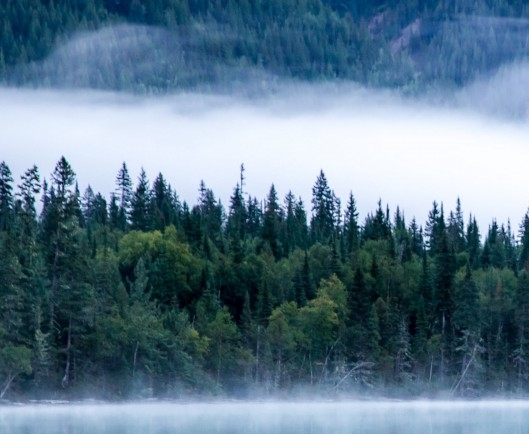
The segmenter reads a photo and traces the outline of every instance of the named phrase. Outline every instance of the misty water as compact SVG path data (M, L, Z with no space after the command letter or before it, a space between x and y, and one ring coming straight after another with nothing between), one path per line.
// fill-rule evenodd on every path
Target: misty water
M111 434L225 433L294 434L325 433L384 434L418 434L428 433L451 434L524 433L529 432L529 401L441 402L437 401L409 402L381 402L364 401L360 402L334 402L214 403L174 403L71 405L29 405L0 407L0 426L3 434L49 434L53 433L70 434L106 433Z

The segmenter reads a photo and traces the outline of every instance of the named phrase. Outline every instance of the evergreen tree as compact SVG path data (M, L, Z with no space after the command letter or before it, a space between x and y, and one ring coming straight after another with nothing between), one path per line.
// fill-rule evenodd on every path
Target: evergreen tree
M314 242L320 242L324 244L329 243L334 232L336 223L335 219L336 205L335 196L328 185L326 175L321 170L312 189L312 214L310 228L311 226L311 235Z
M112 229L117 229L123 227L122 220L120 214L117 197L115 193L111 193L110 197L110 201L108 209L109 224Z
M42 221L42 237L47 250L46 254L50 276L50 307L49 312L50 330L55 329L55 309L57 301L58 291L61 286L61 280L68 268L66 263L67 259L65 253L70 241L70 237L77 230L78 222L71 203L76 200L76 195L72 188L75 182L75 173L68 162L63 156L57 163L51 176L52 180L52 188L48 191L44 187L44 204L41 217Z
M374 215L368 215L365 221L363 231L363 236L364 240L392 240L391 227L391 223L389 219L388 213L384 213L381 200L379 200L377 209Z
M344 236L346 247L346 251L350 254L358 249L360 244L360 228L358 222L358 212L356 208L356 202L354 197L352 193L350 193L345 213L344 226Z
M124 161L116 177L116 196L118 201L119 209L118 207L119 229L125 230L127 222L127 219L130 213L130 209L133 193L132 189L133 185L125 162Z
M129 220L130 218L130 227L134 230L147 231L150 227L151 220L150 217L151 215L150 211L151 195L149 184L145 170L142 168L138 179L138 183L131 199L131 206Z
M410 236L411 240L411 250L415 255L420 256L422 255L425 247L423 238L422 227L418 227L415 218L413 218L410 224L409 229Z
M457 200L455 213L450 212L448 222L448 232L449 242L452 247L456 253L460 253L464 251L466 246L465 234L464 229L463 212L462 212L460 199L458 198Z
M524 216L522 221L520 225L520 245L519 268L522 269L526 268L529 264L529 210Z
M283 211L279 205L276 191L274 185L272 184L266 201L265 210L263 217L263 222L262 237L265 242L267 242L276 260L280 258L282 253L282 247L279 239L280 233L280 229L283 223Z
M11 171L6 163L3 160L0 164L0 231L6 231L12 228L14 217L14 208L13 185L12 187L13 179L11 173Z
M242 246L246 233L247 219L248 217L244 199L241 191L239 185L237 185L230 200L230 208L227 223L226 233L230 243L230 248L235 262L238 263L242 261Z
M442 211L440 212L436 201L434 201L432 210L428 213L428 218L425 229L426 245L430 253L434 256L437 252L438 246L438 237L440 236L440 232L442 232L439 227L441 216ZM444 217L443 219L443 226L444 224Z
M38 231L37 212L35 206L35 195L40 194L40 178L37 167L33 166L24 173L21 177L21 183L18 187L16 208L17 212L17 230L18 234L17 239L19 261L25 274L31 283L28 282L28 287L33 287L35 291L40 285L30 279L29 276L34 276L43 271L40 268L40 251L37 245L37 235Z
M297 231L295 213L295 198L291 191L289 191L285 198L284 205L285 213L285 217L281 232L281 243L283 246L284 251L286 255L291 254L295 247L300 247L295 244L297 244L296 233Z
M471 214L467 228L467 247L469 260L470 264L473 269L477 268L479 264L479 259L481 254L480 235L479 231L475 217L474 218Z
M201 182L199 192L200 190L199 205L201 220L201 232L219 247L222 240L222 232L224 221L224 210L222 204L218 202L212 190L207 188L203 182Z
M263 214L261 205L257 198L249 196L247 201L246 218L245 231L244 231L247 236L254 237L260 235L262 228Z
M173 205L171 188L167 183L161 173L159 173L153 184L148 216L150 217L150 229L163 231L166 226L176 223L176 210Z
M435 329L441 337L441 353L440 368L441 384L445 379L445 374L448 372L453 349L453 339L452 318L454 310L454 301L453 288L455 269L455 260L453 252L448 242L448 237L442 209L434 232L435 233L434 244L436 254L435 258L434 295Z
M301 248L306 249L309 247L308 242L307 213L306 215L305 207L303 202L300 197L297 202L294 210L294 214L296 223L296 244Z
M401 213L399 208L397 206L397 210L395 214L394 225L394 234L397 250L397 259L401 262L406 262L411 260L412 256L412 240L409 233L407 229L404 217Z

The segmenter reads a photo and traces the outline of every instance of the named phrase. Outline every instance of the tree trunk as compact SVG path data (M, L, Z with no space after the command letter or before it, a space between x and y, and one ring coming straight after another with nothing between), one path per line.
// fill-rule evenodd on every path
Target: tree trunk
M50 318L50 331L54 329L55 313L55 300L58 284L58 266L60 250L59 247L59 242L61 235L60 224L57 229L56 236L54 258L52 266L52 279L50 291L50 300L49 304Z
M61 382L62 387L64 388L68 385L70 378L71 351L72 331L72 320L71 315L69 319L68 332L66 352L66 358L67 356L65 370L63 378Z
M259 324L257 327L256 353L255 364L255 383L259 385L259 367L260 359L259 361L260 353L260 341L261 327Z
M11 384L14 379L16 378L17 374L9 373L8 375L6 384L0 394L0 399L3 399Z
M139 347L139 341L137 341L134 352L133 359L133 365L132 378L134 378L135 374L136 365L137 361L137 355Z

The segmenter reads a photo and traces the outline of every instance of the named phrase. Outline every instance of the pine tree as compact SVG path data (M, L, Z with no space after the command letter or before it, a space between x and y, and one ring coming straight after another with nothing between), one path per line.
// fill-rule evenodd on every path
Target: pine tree
M280 229L283 223L283 211L279 205L276 191L274 185L272 184L266 201L265 210L263 217L263 221L262 238L269 246L275 259L278 260L282 254L282 247L279 240L280 233Z
M413 218L410 224L409 229L410 236L411 240L411 249L412 253L418 256L422 256L425 247L423 238L423 234L422 227L418 227L415 218Z
M67 387L75 374L74 363L74 353L80 350L83 340L89 333L91 318L90 308L93 295L88 279L88 260L90 256L79 223L80 206L78 189L75 180L75 174L67 160L63 156L57 164L52 175L53 184L48 194L47 204L43 217L43 240L47 248L47 257L50 285L50 308L49 312L50 328L55 342L60 351L59 369L63 369L62 386Z
M150 229L163 231L165 227L174 223L176 219L176 209L174 209L172 202L172 194L170 186L169 186L161 173L159 173L153 184L149 207L149 213L150 218L149 227Z
M71 202L76 200L75 193L72 188L75 183L75 173L65 158L61 157L52 174L52 186L50 190L44 189L44 204L41 217L43 229L42 236L47 249L47 259L50 272L50 312L49 316L50 324L50 330L54 330L56 319L55 314L58 292L61 285L61 279L67 270L65 253L70 242L70 238L77 228L78 224Z
M118 204L117 227L122 230L126 230L129 214L130 216L130 208L133 195L132 186L132 182L125 162L124 161L116 177L116 197Z
M426 246L431 254L434 255L437 253L439 232L440 232L439 226L441 215L436 201L434 201L432 210L428 213L428 219L425 228ZM444 217L443 219L443 225L444 223Z
M294 214L296 222L296 245L301 248L305 249L309 248L308 241L307 214L306 213L304 204L301 198L297 202L294 210Z
M358 212L356 208L356 201L351 191L348 201L345 213L344 226L344 237L346 246L346 250L348 254L350 254L358 249L360 244L360 230L358 222Z
M454 310L454 303L453 286L455 270L455 259L453 251L449 245L447 233L442 209L435 230L435 254L434 258L435 262L434 291L434 307L436 327L435 328L441 337L441 355L440 368L441 382L445 380L445 375L448 371L453 350L453 340L452 317Z
M263 213L261 205L257 198L249 196L247 201L246 214L245 234L250 237L255 237L260 235L262 230L263 217Z
M335 204L335 196L328 185L324 172L320 171L315 184L312 189L312 214L310 228L311 226L311 235L314 242L320 242L323 244L329 243L334 232L335 228Z
M481 249L480 236L478 226L475 218L470 214L469 222L467 226L467 248L469 260L470 264L473 269L477 268L479 264L479 260L481 253Z
M10 169L6 163L3 160L0 164L0 231L6 231L12 228L14 221L14 198L12 192L13 188L12 184L13 180Z
M294 212L295 204L295 198L291 191L289 191L286 196L284 201L285 217L281 232L281 241L285 255L291 254L295 247L300 247L296 245L296 220Z
M222 232L224 221L224 210L220 200L218 203L212 190L207 188L203 182L201 182L200 187L199 207L200 211L201 231L202 234L213 241L218 246L220 246L222 239Z
M18 187L16 206L17 220L17 246L19 261L22 267L24 273L28 279L28 287L32 287L35 291L40 285L31 279L42 272L40 261L40 252L37 245L37 235L38 231L37 214L35 206L35 195L40 194L40 178L37 167L33 166L24 173L21 177L21 183Z
M368 215L365 221L363 231L363 240L385 240L392 241L391 226L388 215L389 210L385 214L382 208L382 202L383 201L379 200L377 209L374 215Z
M240 263L242 260L242 244L245 238L246 234L247 219L248 217L244 199L241 191L239 185L237 185L234 190L233 194L230 201L230 208L227 221L226 234L229 240L231 252L236 263Z
M412 256L412 240L406 226L404 215L402 215L398 206L395 214L394 225L394 236L397 249L397 259L401 262L407 262L411 260Z
M455 213L450 212L448 222L448 232L449 242L452 247L456 253L460 253L464 251L466 247L466 242L465 238L463 214L459 197L457 200Z
M520 225L520 239L521 249L519 259L519 270L529 267L529 210L524 216L522 221Z
M146 231L149 229L151 221L150 217L151 215L150 211L151 195L149 184L145 170L142 168L138 179L138 183L131 199L131 203L130 216L129 215L131 229L135 230Z

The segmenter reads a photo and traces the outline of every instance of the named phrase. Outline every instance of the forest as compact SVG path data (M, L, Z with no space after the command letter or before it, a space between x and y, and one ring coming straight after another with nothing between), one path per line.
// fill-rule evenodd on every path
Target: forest
M0 82L10 85L109 89L148 93L196 89L217 91L253 81L270 81L267 86L272 86L276 77L308 81L351 80L363 85L398 89L407 94L457 88L495 72L503 65L526 60L529 52L529 6L521 0L462 0L454 1L408 0L345 1L329 0L160 0L81 0L62 2L51 0L9 0L0 3Z
M523 396L529 386L529 213L524 216L518 231L494 221L481 233L474 216L465 217L458 198L452 211L434 201L426 222L406 221L403 209L390 210L379 199L377 208L360 221L353 192L344 201L336 196L323 171L317 174L308 205L291 191L281 199L272 184L266 198L255 198L245 188L245 173L243 165L226 208L201 181L195 205L184 202L160 172L152 182L143 169L134 183L125 162L117 171L114 191L108 199L87 186L81 194L75 171L63 156L46 179L34 165L15 181L7 162L0 162L0 399L113 399L285 396L311 392L330 396Z
M404 209L390 209L379 200L373 212L359 213L353 192L346 198L337 198L323 171L316 175L309 204L292 192L281 198L272 184L266 198L256 198L246 189L243 165L226 205L202 181L195 204L184 202L160 172L152 181L144 170L134 181L125 163L117 170L114 193L106 197L89 186L81 190L74 169L63 156L46 178L35 165L15 180L7 162L0 163L0 400L97 398L110 400L154 398L290 396L310 392L332 396L524 396L529 384L529 212L518 229L497 221L479 229L474 215L465 216L461 202L455 197L452 210L434 201L426 222L406 221ZM0 2L0 86L101 89L153 95L181 91L231 91L255 81L266 88L278 80L314 82L348 81L370 88L391 88L406 95L459 89L510 64L525 61L529 52L529 6L521 0L373 0L159 0L9 0Z

